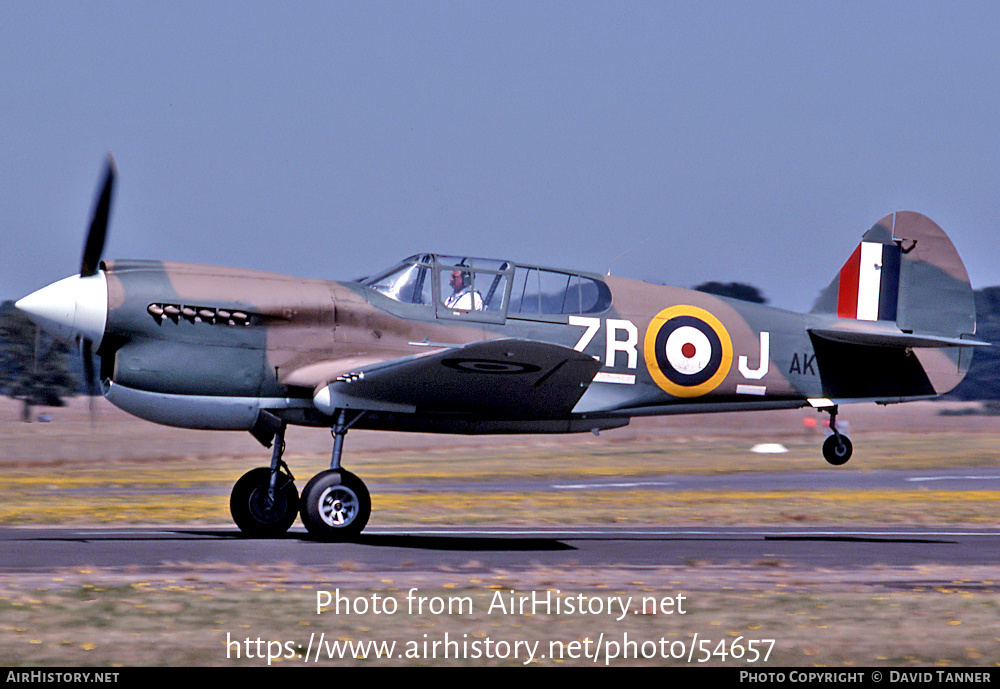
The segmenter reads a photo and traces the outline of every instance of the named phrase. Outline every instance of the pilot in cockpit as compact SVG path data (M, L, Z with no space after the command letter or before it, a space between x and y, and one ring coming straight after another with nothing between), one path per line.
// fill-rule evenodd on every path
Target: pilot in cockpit
M483 309L483 299L480 293L472 289L471 272L456 269L452 273L450 283L453 293L445 301L445 306L452 309L468 311Z

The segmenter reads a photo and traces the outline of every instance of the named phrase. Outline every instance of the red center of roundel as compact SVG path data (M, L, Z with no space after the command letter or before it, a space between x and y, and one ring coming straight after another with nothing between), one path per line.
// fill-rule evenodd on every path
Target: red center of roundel
M690 358L694 357L696 353L696 349L695 345L689 342L682 345L681 352L685 358Z

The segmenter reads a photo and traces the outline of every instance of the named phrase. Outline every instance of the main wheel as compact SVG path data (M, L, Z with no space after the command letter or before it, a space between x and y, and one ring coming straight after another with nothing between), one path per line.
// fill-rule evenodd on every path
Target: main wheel
M235 485L231 494L230 506L233 519L244 535L257 538L266 538L280 536L287 532L297 516L299 503L299 494L291 478L283 472L278 473L273 501L268 498L271 476L270 467L260 467L251 470L242 476Z
M842 434L833 434L826 439L823 445L823 454L826 461L831 464L837 466L843 465L851 458L853 450L852 444L848 437Z
M310 533L317 538L330 541L340 541L349 540L359 535L367 523L371 513L371 502L369 493L365 485L357 476L343 469L322 471L308 482L303 490L300 502L300 513L302 521Z

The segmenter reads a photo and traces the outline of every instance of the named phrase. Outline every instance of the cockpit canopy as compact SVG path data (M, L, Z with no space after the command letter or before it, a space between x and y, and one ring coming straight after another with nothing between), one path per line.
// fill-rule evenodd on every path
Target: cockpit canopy
M395 301L408 304L435 305L440 316L443 311L458 315L473 312L491 313L512 318L548 315L597 313L609 309L612 295L606 284L595 277L559 270L518 265L502 260L428 254L419 254L410 257L388 270L361 281L365 285Z

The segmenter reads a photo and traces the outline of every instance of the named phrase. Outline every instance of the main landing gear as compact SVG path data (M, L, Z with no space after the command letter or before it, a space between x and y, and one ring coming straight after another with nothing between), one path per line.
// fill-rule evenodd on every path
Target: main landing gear
M284 423L274 437L271 466L252 469L241 477L234 486L230 502L231 513L236 524L244 534L251 537L264 538L280 536L287 532L297 516L299 500L299 495L288 467L281 458L284 450Z
M305 486L300 501L300 515L303 523L312 535L323 540L346 540L358 536L367 523L371 513L371 502L367 488L357 476L341 468L341 457L344 439L349 428L362 418L365 412L356 413L348 422L346 410L340 410L335 424L332 429L334 440L330 469L314 476Z
M826 461L832 465L837 466L843 465L851 458L853 450L852 444L848 437L842 434L838 431L836 426L837 406L833 406L825 409L830 415L830 420L829 427L832 433L825 441L823 445L823 454Z
M371 511L370 495L364 483L357 476L341 467L343 442L347 432L365 413L359 412L349 419L346 411L341 410L332 429L334 443L330 469L319 473L308 481L300 496L294 485L294 479L283 460L285 426L283 422L274 437L271 466L256 468L246 473L234 486L230 502L232 517L245 536L262 538L279 536L286 533L298 514L312 537L328 541L343 541L356 538L367 524Z

